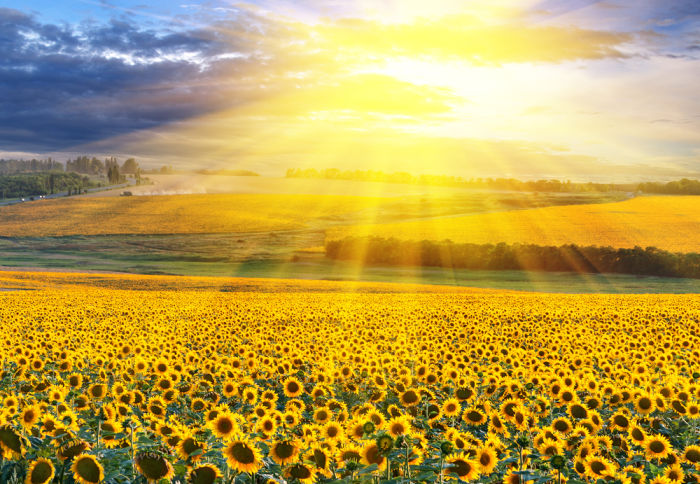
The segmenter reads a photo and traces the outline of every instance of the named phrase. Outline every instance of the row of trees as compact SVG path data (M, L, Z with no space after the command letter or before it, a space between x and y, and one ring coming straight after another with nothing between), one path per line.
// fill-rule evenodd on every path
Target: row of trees
M59 162L49 157L45 160L0 159L0 175L8 175L26 173L61 172L73 172L81 174L99 176L104 175L108 175L111 168L117 167L120 174L123 175L129 174L137 176L141 174L141 169L135 158L128 158L120 165L116 157L108 157L103 161L93 156L80 156L74 159L68 159L65 164Z
M617 273L677 277L700 278L700 254L695 253L687 254L667 252L653 247L616 248L591 246L581 247L576 245L552 246L542 246L531 244L457 244L450 241L406 241L393 238L363 237L349 237L344 239L328 241L325 246L326 256L331 259L356 261L367 265L426 266L480 270L520 270L589 273Z
M696 195L700 195L700 180L694 180L685 178L680 180L663 183L653 182L641 183L639 186L639 190L646 193L669 194Z
M137 162L134 158L129 158L120 166L116 157L109 157L102 161L95 157L82 156L75 159L66 160L66 171L71 171L91 175L102 175L109 174L110 168L112 169L116 167L121 174L131 174L135 175L140 173L140 168Z
M637 185L633 184L576 183L569 181L562 181L553 179L532 181L523 181L511 178L476 178L466 179L461 177L445 175L423 175L417 176L404 172L387 173L374 170L347 170L343 171L333 168L319 170L312 168L307 169L291 168L286 171L286 178L311 178L382 182L389 183L429 185L499 190L551 192L596 192L633 191L637 189Z
M417 176L404 172L387 173L374 170L341 170L333 168L319 170L312 168L307 169L291 168L286 171L286 178L313 178L392 183L449 186L469 188L500 190L546 192L590 192L637 191L645 193L668 194L700 195L700 180L683 179L666 183L650 182L636 184L578 183L553 179L530 181L523 181L511 178L476 178L466 179L461 177L445 175L423 175Z
M0 175L8 175L22 173L47 172L50 171L63 171L64 167L63 164L49 157L45 160L40 160L34 159L28 160L6 159L0 159Z
M89 177L74 173L49 172L47 173L30 173L0 176L0 191L3 199L8 198L15 198L54 194L54 193L67 192L71 194L76 193L80 193L85 189L99 186L96 182L91 181Z

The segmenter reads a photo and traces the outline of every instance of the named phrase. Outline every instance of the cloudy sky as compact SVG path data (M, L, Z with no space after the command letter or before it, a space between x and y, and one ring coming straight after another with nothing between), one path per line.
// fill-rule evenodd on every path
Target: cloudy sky
M470 176L548 176L584 179L673 177L700 174L700 3L696 0L488 0L261 0L251 3L218 0L195 1L8 0L0 10L0 157L65 157L82 153L138 157L143 165L250 169L275 176L290 167L372 168Z

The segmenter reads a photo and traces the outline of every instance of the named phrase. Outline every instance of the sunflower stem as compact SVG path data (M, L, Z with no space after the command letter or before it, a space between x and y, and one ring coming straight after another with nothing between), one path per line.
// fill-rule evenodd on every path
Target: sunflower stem
M133 422L130 426L130 449L132 468L132 474L135 480L136 476L136 472L135 463L134 456L135 458L134 443L134 431Z
M409 454L409 445L407 441L404 442L405 448L405 475L409 480L410 482L410 475Z
M95 447L97 451L98 448L99 450L101 431L101 420L98 411L98 414L97 438Z

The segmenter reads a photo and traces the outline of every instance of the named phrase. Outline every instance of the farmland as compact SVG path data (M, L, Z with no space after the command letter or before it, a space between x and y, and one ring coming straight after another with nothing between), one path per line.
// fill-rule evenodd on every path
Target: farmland
M448 480L510 484L532 480L577 483L600 479L624 482L696 482L700 467L700 428L699 296L570 296L385 284L111 275L4 273L0 285L22 290L0 293L0 316L7 336L0 341L2 367L0 424L1 471L4 483L28 477L42 483L49 476L80 482L156 482L161 479L196 482L263 482L267 480L308 482L402 480L433 482Z
M700 197L694 196L665 197L661 196L649 196L619 202L590 205L577 205L539 208L527 210L479 214L471 216L438 218L411 222L335 227L328 231L328 238L337 239L346 236L374 236L416 240L442 240L449 239L455 242L484 243L529 243L543 245L554 245L575 244L581 246L643 247L652 246L669 251L686 252L699 252L700 246L697 236L700 231Z
M87 196L50 200L0 207L0 237L35 237L79 235L253 233L292 230L304 228L324 229L335 224L389 222L479 213L496 210L506 210L576 203L598 203L622 198L620 194L571 194L487 193L466 190L447 192L441 187L429 187L430 192L397 190L381 184L358 183L355 190L340 194L345 185L324 188L331 193L320 193L323 183L315 180L293 188L297 190L305 189L311 193L284 193L291 187L263 178L264 185L244 186L256 193L212 193L147 195L127 197ZM142 190L164 193L149 186L141 186ZM280 193L269 193L276 186ZM258 181L256 177L244 177Z

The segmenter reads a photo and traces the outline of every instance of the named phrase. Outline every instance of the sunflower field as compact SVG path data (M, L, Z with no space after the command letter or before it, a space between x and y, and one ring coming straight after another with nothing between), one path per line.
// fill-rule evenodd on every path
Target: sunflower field
M285 292L248 292L137 290L65 286L0 294L0 483L231 483L240 484L465 482L491 484L549 483L660 484L700 483L700 297L691 295L575 296L488 291L419 293Z

